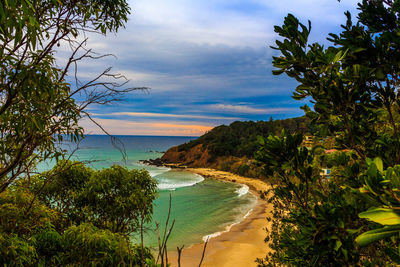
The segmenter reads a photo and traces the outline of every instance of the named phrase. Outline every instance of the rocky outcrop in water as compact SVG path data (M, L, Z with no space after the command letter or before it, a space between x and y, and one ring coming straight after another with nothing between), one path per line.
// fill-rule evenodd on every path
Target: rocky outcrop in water
M164 166L165 162L162 160L160 159L162 158L158 158L156 159L142 160L138 161L140 162L147 165L151 165L159 167Z

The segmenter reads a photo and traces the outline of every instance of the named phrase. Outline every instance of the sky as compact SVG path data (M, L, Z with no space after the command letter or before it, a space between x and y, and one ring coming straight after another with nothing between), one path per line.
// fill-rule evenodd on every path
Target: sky
M273 30L274 25L282 25L284 17L291 12L304 23L311 19L312 24L311 41L327 44L326 38L330 32L338 33L345 20L344 12L348 10L356 15L356 0L344 0L340 2L333 0L158 0L136 0L129 2L132 10L125 28L119 30L117 34L99 35L90 35L87 46L99 53L116 55L105 59L83 62L79 67L79 77L84 80L93 77L110 65L113 72L125 75L129 80L128 87L149 87L146 91L135 91L125 95L123 101L105 106L91 106L89 110L93 118L110 133L116 135L200 136L216 126L223 124L227 125L234 121L281 119L302 116L303 112L298 108L306 103L293 100L291 96L296 86L296 82L286 76L272 76L272 56L278 56L279 52L270 48L278 37ZM86 134L102 134L102 130L87 119L82 119L81 124L84 128Z

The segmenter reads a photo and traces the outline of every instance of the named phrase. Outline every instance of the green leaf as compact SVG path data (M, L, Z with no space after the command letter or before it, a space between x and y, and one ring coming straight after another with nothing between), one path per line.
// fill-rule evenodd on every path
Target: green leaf
M332 63L336 63L342 60L346 57L348 50L348 48L344 53L343 50L340 50L335 56Z
M361 227L357 229L346 229L346 231L350 234L355 234L359 233L362 229L364 227Z
M376 157L373 162L375 163L379 172L383 172L383 162L381 158L377 157Z
M374 208L365 212L359 213L359 217L362 218L384 225L395 225L400 224L400 215L396 213L393 209L383 208Z
M377 69L376 73L376 77L379 79L385 79L386 75L385 77L385 74L382 69Z
M378 177L378 172L377 165L373 162L371 162L368 169L367 174L365 177L365 183L368 190L369 191L374 194L377 195L379 195L378 190L378 185L379 187L377 175Z
M396 168L391 168L391 167L387 169L386 174L386 179L391 181L392 185L396 188L400 189L400 175L398 166L394 167Z
M400 226L398 225L396 226L390 226L366 232L358 236L355 241L360 246L365 246L382 239L390 237L394 235L397 235L400 231Z
M32 10L33 11L35 12L35 10L31 2L32 1L26 0L25 1L29 6Z
M33 117L31 118L35 125L36 125L37 129L41 129L40 128L35 118Z
M335 244L334 250L337 251L339 250L342 245L342 242L339 240L337 240Z

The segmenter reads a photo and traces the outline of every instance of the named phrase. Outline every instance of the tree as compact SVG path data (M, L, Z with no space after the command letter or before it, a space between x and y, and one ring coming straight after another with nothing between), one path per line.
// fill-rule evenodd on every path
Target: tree
M21 174L29 173L38 161L53 158L60 158L65 152L56 143L66 140L78 143L83 136L83 131L78 122L85 115L91 119L90 114L84 109L91 104L103 104L120 99L121 94L138 88L120 89L125 83L116 82L124 76L111 74L109 69L88 81L80 81L77 66L81 59L97 59L101 57L85 47L87 39L86 34L114 32L122 27L130 11L128 4L125 0L96 1L92 0L69 1L49 0L9 0L0 2L0 192L4 191ZM65 63L56 58L57 51L65 47L71 50L70 56Z
M95 171L81 163L82 162L59 161L51 170L44 172L29 179L24 179L22 187L28 187L35 197L47 206L58 213L58 218L52 221L56 229L61 232L68 228L71 224L78 225L81 223L87 222L87 215L84 208L86 203L79 202L79 198L82 194L87 182Z
M98 229L89 224L80 224L82 225L70 227L64 234L62 238L64 253L60 266L76 265L81 266L86 266L90 265L99 266L141 266L141 247L133 245L127 241L125 236L121 234L112 232L108 230L104 230ZM153 256L148 248L145 248L143 252L145 261L149 261L153 260Z
M80 197L79 201L84 204L92 218L88 219L94 223L97 227L109 229L114 232L119 232L127 234L138 231L141 224L150 222L152 217L153 209L153 202L157 195L157 183L149 174L146 170L128 170L120 166L115 165L109 168L98 171L93 174L87 182L86 186Z
M264 262L260 260L261 266L287 265L292 266L356 266L360 264L361 256L368 257L375 256L384 261L386 257L381 257L379 249L374 247L371 251L360 251L354 240L358 233L366 224L358 218L358 213L363 211L369 206L357 198L350 188L345 187L346 183L341 183L340 178L345 174L347 179L357 173L358 166L352 154L346 155L341 152L331 160L336 162L336 171L331 173L329 180L320 175L321 168L319 158L325 154L318 148L310 150L305 147L300 147L303 140L302 134L291 134L285 131L279 136L272 136L260 140L260 149L257 155L257 160L263 165L265 174L273 183L272 187L273 195L268 199L274 205L272 228L269 233L270 246L274 249ZM326 164L330 162L322 161Z
M399 66L400 34L400 2L363 0L358 6L359 13L355 24L350 13L346 12L347 20L339 35L331 34L328 40L332 45L325 47L318 43L309 44L308 39L311 29L311 22L305 25L292 15L286 17L283 26L276 26L275 31L284 39L276 41L276 48L282 55L273 58L275 75L286 74L300 82L292 97L299 100L309 98L314 107L302 107L317 131L316 136L335 136L335 148L342 150L329 157L316 147L312 150L298 149L301 137L284 133L279 137L271 137L262 140L258 159L267 174L274 177L277 182L273 190L275 194L271 201L275 204L274 221L275 227L269 236L275 249L268 259L278 264L299 265L351 265L358 266L391 265L400 263L399 245L400 219L398 211L400 204L398 170L400 162L399 115L399 95L398 91L400 70ZM319 174L322 167L328 167L332 170L328 180Z
M153 202L157 195L157 182L144 170L129 170L123 167L115 165L108 168L97 171L85 166L82 162L59 161L53 169L36 176L26 182L31 191L38 196L39 200L46 204L51 209L57 211L59 216L53 223L59 231L63 231L72 225L78 226L83 223L91 223L98 228L127 235L140 230L141 219L145 223L150 222L153 210Z
M58 160L65 157L66 151L59 144L65 140L78 144L85 135L78 121L85 116L94 122L86 108L92 104L105 104L119 100L123 94L140 88L125 88L127 80L122 75L112 74L110 67L87 81L79 78L78 65L81 60L95 60L106 56L96 54L86 46L88 34L103 34L114 32L123 27L130 10L126 0L0 0L0 218L0 264L10 266L39 266L136 265L155 260L146 248L136 246L129 242L127 234L134 230L138 218L148 220L152 212L152 201L155 197L155 183L145 171L130 171L115 166L113 170L123 177L124 185L115 181L104 190L91 191L96 183L91 177L108 171L95 172L82 164ZM58 161L56 169L38 176L32 176L36 163L50 159ZM88 194L95 200L112 194L114 198L103 204L107 210L98 211L97 203L85 203L88 199ZM59 59L56 54L60 51L69 52L70 56ZM123 197L130 206L124 206Z
M91 264L102 266L112 266L120 264L138 264L142 261L154 260L148 248L133 244L130 239L130 235L141 230L141 224L147 222L151 219L153 208L152 203L156 196L156 183L145 170L128 170L119 166L114 166L107 169L95 171L80 162L59 161L55 167L51 170L29 178L20 178L16 183L0 194L0 242L0 263L4 265L57 266L73 265L84 266Z

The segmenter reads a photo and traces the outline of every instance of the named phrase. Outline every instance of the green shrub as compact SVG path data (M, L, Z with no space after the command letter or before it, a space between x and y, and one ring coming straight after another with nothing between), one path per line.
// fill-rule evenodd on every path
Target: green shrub
M118 233L114 233L108 230L99 229L90 224L84 224L77 226L73 226L67 229L63 235L62 239L65 252L62 257L62 265L87 266L109 266L128 265L136 266L140 264L141 257L140 250L137 246L133 246L129 240L124 236ZM144 258L149 260L153 258L149 250L146 248L144 252Z

